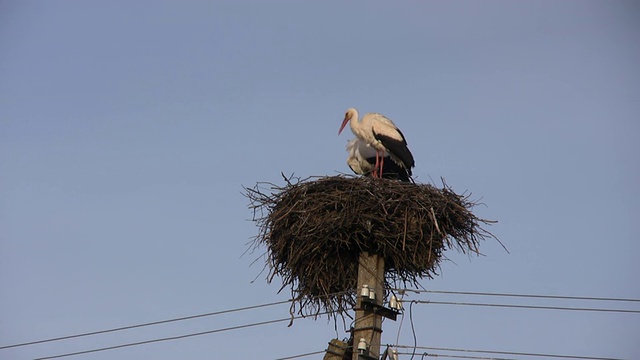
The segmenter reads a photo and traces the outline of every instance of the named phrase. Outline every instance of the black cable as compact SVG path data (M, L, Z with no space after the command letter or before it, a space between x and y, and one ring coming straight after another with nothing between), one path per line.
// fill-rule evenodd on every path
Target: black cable
M414 360L413 359L415 355L415 352L417 348L417 336L416 336L414 324L412 314L412 305L417 301L413 300L410 303L409 309L409 313L411 328L414 341L414 347L411 355L412 355L410 360Z
M597 360L618 360L614 358L596 357L586 356L566 355L552 354L536 353L518 352L504 351L482 350L461 349L457 348L434 347L422 346L400 345L394 346L398 348L409 349L414 348L424 350L433 350L440 351L459 352L478 353L487 354L510 355L520 356L541 357L551 358L574 359Z
M199 318L230 313L277 305L291 302L295 300L291 299L287 300L263 304L249 306L201 314L163 320L114 328L64 336L15 344L0 346L0 350L12 348L57 341L94 335L132 329L161 324L189 320ZM333 294L317 296L319 297L333 296L344 292L331 293Z
M399 341L400 335L402 329L404 318L404 311L399 315L401 316L400 321L398 327L398 329L396 339L396 343L400 342Z
M280 322L289 321L292 319L296 319L308 317L308 316L299 315L299 316L290 317L242 325L206 331L181 335L169 337L154 339L131 343L117 345L106 347L87 350L44 357L34 359L37 360L42 360L59 358L77 355L97 352L146 344L167 341L180 339L197 336L245 328L258 326ZM321 312L314 315L322 315L327 314L330 312Z
M567 296L555 295L526 294L504 293L482 292L456 291L431 290L413 289L407 289L393 288L387 290L401 291L417 293L426 293L449 294L471 295L482 296L518 297L527 298L537 298L558 299L577 300L600 301L632 302L640 302L640 299L622 298L598 297Z
M546 306L528 305L497 304L493 303L480 303L458 302L437 301L421 300L413 300L419 304L436 304L455 305L478 306L493 307L516 308L536 309L557 310L580 311L605 312L626 313L640 313L640 310L620 309L587 308L571 307Z
M286 357L275 359L276 360L286 360L299 358L314 355L324 353L326 352L326 350L323 350L319 351L302 354Z
M287 303L293 300L282 301L213 312L158 321L120 327L47 339L9 345L0 346L0 350L5 349L37 344L82 337L137 328L198 318L265 307ZM629 313L640 313L640 310L616 309L590 308L548 306L520 305L481 303L412 300L410 307L410 317L414 341L417 345L417 341L411 312L413 303L425 304L429 303L434 304L457 305L513 308L544 309L561 310L584 311L610 312ZM639 302L639 299L594 297L563 296L528 294L498 293L482 292L450 291L427 290L411 289L392 289L398 291L409 291L419 293L425 292L432 293L474 295L519 297L530 298L541 298L583 300L616 301ZM161 341L165 341L161 339L149 342ZM111 348L123 347L125 346L117 346ZM213 332L223 331L221 330L215 330ZM412 358L415 356L415 349ZM173 338L167 338L168 341ZM209 333L208 331L201 334Z
M196 315L182 317L151 322L108 329L59 337L21 343L9 345L0 346L0 350L5 349L50 342L94 335L131 329L167 323L194 319L197 318L219 315L228 313L242 311L281 304L291 302L291 300L287 300L285 301L281 301L258 305L249 306L238 308Z
M508 358L485 357L478 356L454 355L435 353L430 353L424 352L421 356L421 360L423 360L425 356L434 357L438 357L464 359L471 359L492 360L516 360L518 359ZM399 355L407 355L412 354L409 352L398 352Z

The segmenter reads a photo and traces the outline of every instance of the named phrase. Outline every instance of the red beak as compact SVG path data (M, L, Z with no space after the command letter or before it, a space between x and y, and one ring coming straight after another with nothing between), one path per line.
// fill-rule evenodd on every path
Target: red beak
M349 122L350 118L346 117L345 118L343 121L338 133L340 136L340 134L343 130L347 124Z

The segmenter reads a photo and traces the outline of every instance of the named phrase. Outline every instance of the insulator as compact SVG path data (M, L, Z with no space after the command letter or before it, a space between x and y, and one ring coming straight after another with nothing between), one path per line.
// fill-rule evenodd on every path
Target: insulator
M369 288L367 284L364 284L362 287L361 292L361 296L364 297L368 297L370 296L370 292Z
M398 357L398 353L396 349L393 349L391 354L390 356L390 360L396 360L400 359Z
M392 295L389 302L389 308L397 310L398 308L398 304L397 297L394 295Z
M360 353L362 353L366 352L367 348L366 338L360 338L357 348Z

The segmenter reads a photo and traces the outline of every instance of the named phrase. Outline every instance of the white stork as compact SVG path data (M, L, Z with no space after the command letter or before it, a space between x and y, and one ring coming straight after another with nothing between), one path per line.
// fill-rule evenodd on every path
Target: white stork
M343 130L348 122L353 133L368 146L375 150L375 160L373 176L381 178L383 173L384 165L384 158L388 155L394 163L406 171L408 176L412 175L411 169L415 164L413 157L407 146L407 143L402 133L392 121L381 114L375 113L369 113L364 115L360 121L358 118L358 113L356 109L351 108L346 111L344 119L339 130L339 135Z
M376 155L376 151L373 147L369 146L363 141L356 137L348 142L347 149L349 155L346 162L353 172L359 175L372 176L375 165ZM410 178L407 169L400 166L394 161L384 161L383 176L384 178L395 179L406 182L410 182Z

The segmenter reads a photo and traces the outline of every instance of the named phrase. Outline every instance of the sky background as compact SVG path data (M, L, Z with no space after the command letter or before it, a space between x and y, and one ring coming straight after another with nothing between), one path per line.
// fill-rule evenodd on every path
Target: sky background
M442 176L458 193L467 192L487 205L475 208L477 216L500 221L489 229L507 246L509 254L494 240L482 242L480 258L449 251L438 278L421 282L426 289L640 299L637 222L640 217L640 4L633 1L482 1L433 2L333 1L25 1L0 1L0 346L289 299L288 289L278 295L279 283L266 284L261 261L251 264L265 249L241 256L257 231L241 187L265 181L283 184L280 172L305 177L348 173L345 148L350 132L336 135L346 108L386 114L401 128L416 159L415 177L418 182L437 182ZM424 346L625 358L640 358L640 314L499 308L414 304L412 312L418 346ZM290 329L285 322L72 357L79 359L272 359L323 350L330 338L347 336L343 326L323 319L298 319ZM28 359L288 317L288 304L66 341L0 350L0 359ZM638 303L542 300L413 293L406 299L639 309ZM414 344L407 315L402 323L385 321L382 343Z

